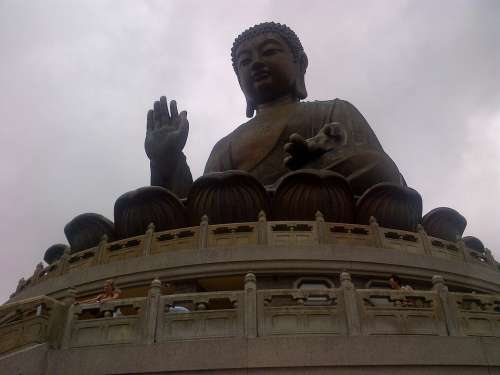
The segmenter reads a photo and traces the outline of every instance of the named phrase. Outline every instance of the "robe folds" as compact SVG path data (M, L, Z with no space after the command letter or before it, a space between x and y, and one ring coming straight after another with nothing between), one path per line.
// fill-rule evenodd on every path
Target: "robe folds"
M259 110L256 116L219 141L214 147L205 167L205 173L233 170L244 170L251 174L264 185L271 185L289 171L282 162L287 155L283 148L292 134L297 133L307 139L315 137L324 125L334 122L340 123L346 138L342 145L333 147L324 154L303 166L304 168L327 169L342 174L350 183L355 195L359 196L368 188L380 182L391 182L404 185L404 181L396 165L384 151L370 126L358 110L347 101L336 99L328 101L298 102L280 104Z

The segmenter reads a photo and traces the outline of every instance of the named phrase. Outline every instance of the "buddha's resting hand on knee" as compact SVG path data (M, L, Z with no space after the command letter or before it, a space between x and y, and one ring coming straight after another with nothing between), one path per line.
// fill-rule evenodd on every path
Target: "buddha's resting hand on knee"
M338 147L344 146L347 142L347 133L340 123L336 122L332 122L324 125L313 138L304 139L301 135L296 133L292 134L289 139L289 142L285 144L284 151L289 154L285 157L283 161L286 167L293 170L298 169L302 167L309 162L321 156L326 152Z

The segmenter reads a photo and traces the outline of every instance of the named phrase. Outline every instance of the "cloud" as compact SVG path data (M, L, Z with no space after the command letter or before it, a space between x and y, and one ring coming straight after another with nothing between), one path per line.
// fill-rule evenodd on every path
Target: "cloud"
M497 24L500 13L499 1L447 1L433 2L407 1L309 1L217 1L208 5L193 1L93 1L5 1L0 3L0 86L0 143L2 179L0 190L2 218L0 233L2 237L0 299L5 299L22 276L29 276L48 246L64 241L63 226L80 212L99 212L111 218L115 199L125 191L149 184L149 167L143 148L146 112L160 95L177 99L180 109L187 109L191 130L185 151L194 176L200 176L213 144L245 120L244 101L231 67L229 52L234 38L246 28L258 22L272 20L287 23L299 34L311 62L306 78L311 100L339 97L353 102L367 118L386 150L402 170L408 182L423 195L425 211L444 204L463 212L469 222L467 232L477 235L500 259L500 239L494 228L498 221L499 186L498 104L500 100L500 29Z

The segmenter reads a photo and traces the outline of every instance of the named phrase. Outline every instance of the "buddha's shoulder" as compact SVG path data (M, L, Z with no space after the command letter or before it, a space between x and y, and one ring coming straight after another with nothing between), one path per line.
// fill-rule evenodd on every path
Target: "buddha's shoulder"
M317 109L330 108L338 106L352 106L352 104L346 100L345 100L338 98L334 98L336 99L326 100L304 101L299 103L302 108L306 110L312 110Z

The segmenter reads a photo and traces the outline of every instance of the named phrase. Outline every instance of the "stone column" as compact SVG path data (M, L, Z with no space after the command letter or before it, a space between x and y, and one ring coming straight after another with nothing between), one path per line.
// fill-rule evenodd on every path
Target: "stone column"
M375 217L371 216L369 220L369 226L371 230L374 243L376 247L383 248L383 245L384 241L377 221Z
M64 332L61 347L65 349L70 347L73 321L79 318L74 312L75 308L74 304L76 300L77 293L75 289L71 287L66 291L65 295L61 301L67 306L67 313L64 325Z
M208 220L208 216L206 214L202 216L200 224L199 241L199 248L207 248L208 244L208 224L209 224Z
M318 243L321 244L326 243L326 232L324 217L321 211L318 210L315 214L315 219L317 228L318 238Z
M60 259L60 275L67 273L69 268L69 263L68 263L70 256L70 248L66 248L64 251L64 252Z
M143 246L143 250L142 254L143 256L147 256L151 254L151 248L155 229L155 225L151 222L148 226L146 231L145 234Z
M144 343L149 344L153 344L156 340L156 332L157 322L161 315L159 312L161 293L161 281L156 277L151 283L148 293L146 308L144 319L144 330L143 335Z
M432 255L432 246L429 238L424 228L421 224L417 224L417 231L421 240L424 252L427 255Z
M461 239L460 238L457 242L457 246L464 262L472 262L474 261L469 258L471 258L470 254L465 245L464 241Z
M32 276L32 280L33 284L34 284L39 280L44 268L42 262L39 262L36 266L34 272Z
M348 333L351 336L356 336L361 334L361 330L360 315L358 305L357 294L354 286L351 280L350 274L346 272L342 272L340 276L341 282L341 286L340 290L343 295Z
M262 209L259 213L258 218L258 244L259 244L263 245L268 244L267 231L267 220L265 212Z
M437 294L438 298L443 314L446 324L449 336L461 336L460 327L459 329L457 316L458 315L457 308L452 299L450 298L448 288L444 283L443 277L439 275L434 275L432 278L433 285L433 289Z
M485 248L485 257L487 258L489 265L490 266L495 269L496 269L496 262L491 252L492 251L487 248Z
M108 242L108 236L105 234L102 236L97 248L97 264L102 264L104 260L104 257L106 249Z
M253 338L257 337L257 307L256 284L256 276L252 273L247 273L245 277L245 309L244 313L245 323L245 333L248 338Z

